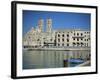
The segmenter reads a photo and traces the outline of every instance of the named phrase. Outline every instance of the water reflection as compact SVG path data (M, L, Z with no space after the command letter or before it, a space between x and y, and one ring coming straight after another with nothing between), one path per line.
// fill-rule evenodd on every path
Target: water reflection
M79 59L87 60L87 58L90 58L90 51L81 51L83 50L79 51L47 51L49 50L41 51L36 51L38 50L30 51L24 50L23 53L23 69L30 69L45 68L53 68L64 67L64 62L62 61L73 58L76 59L74 58Z

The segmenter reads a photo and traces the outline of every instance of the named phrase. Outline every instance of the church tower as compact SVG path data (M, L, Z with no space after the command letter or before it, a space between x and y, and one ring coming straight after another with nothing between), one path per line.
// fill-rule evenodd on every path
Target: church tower
M47 32L50 32L51 34L52 30L52 19L48 18L46 22L46 26L47 30L46 28Z
M40 32L44 32L43 31L44 20L43 19L39 19L38 24L38 28Z

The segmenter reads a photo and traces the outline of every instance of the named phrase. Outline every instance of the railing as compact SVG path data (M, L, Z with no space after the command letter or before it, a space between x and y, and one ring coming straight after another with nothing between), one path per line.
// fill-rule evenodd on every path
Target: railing
M91 47L85 46L22 46L25 48L89 48Z

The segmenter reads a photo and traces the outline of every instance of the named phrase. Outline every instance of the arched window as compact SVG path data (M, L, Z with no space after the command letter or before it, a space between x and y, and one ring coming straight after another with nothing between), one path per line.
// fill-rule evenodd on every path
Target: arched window
M83 36L83 33L81 33L81 36Z
M60 34L58 34L58 37L60 37Z
M64 37L64 34L61 36Z
M69 39L67 39L67 42L69 42Z
M77 43L77 46L79 46L79 43Z
M81 43L80 43L82 47L83 45L82 41Z
M77 36L79 36L79 33L77 33Z
M77 45L75 44L77 43L73 42L73 46Z
M79 41L79 38L77 38L77 41Z
M64 41L64 38L61 40Z
M60 39L58 39L58 42L60 42Z
M69 46L69 44L66 45Z
M67 37L69 37L69 34L67 34Z

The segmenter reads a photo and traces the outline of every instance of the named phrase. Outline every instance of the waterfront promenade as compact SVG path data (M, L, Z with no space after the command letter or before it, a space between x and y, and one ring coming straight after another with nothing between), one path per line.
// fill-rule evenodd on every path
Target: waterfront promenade
M76 50L90 50L90 47L60 47L52 46L46 47L48 46L44 47L46 46L42 47L35 47L29 46L31 47L24 48L24 50L58 50L62 51L65 50L63 51Z

